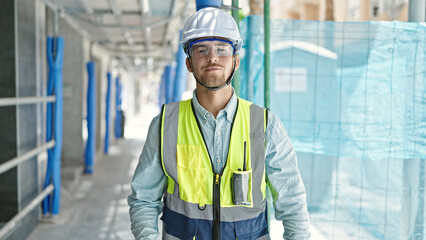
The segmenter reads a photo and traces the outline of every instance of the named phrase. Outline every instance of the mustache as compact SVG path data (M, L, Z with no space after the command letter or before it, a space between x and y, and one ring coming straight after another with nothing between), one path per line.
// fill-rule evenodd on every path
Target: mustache
M209 64L205 66L204 65L203 70L207 68L214 67L218 67L223 68L223 66L219 64Z

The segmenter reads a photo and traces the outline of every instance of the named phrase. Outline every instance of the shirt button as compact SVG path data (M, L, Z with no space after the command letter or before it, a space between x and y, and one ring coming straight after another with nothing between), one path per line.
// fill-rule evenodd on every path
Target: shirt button
M215 160L218 162L216 163L220 163L220 159Z
M221 135L221 131L218 131L218 135Z

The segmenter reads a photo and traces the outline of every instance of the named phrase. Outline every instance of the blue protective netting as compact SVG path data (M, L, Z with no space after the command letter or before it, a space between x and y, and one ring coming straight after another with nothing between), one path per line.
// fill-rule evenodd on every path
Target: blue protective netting
M386 22L329 22L290 20L271 20L270 108L283 121L298 154L299 166L307 191L307 198L313 226L327 239L426 239L425 206L426 113L426 23ZM260 105L264 104L264 56L263 17L251 16L244 19L240 24L244 45L241 55L241 96Z

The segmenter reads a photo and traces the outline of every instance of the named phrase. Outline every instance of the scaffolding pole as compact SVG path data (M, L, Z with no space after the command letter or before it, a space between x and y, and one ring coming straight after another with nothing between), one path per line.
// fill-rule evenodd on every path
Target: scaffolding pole
M411 22L425 22L426 20L426 0L409 0L408 11L408 20Z
M232 15L236 22L239 29L239 0L232 0ZM233 86L237 95L238 97L240 93L240 72L238 68L235 72L233 79Z
M413 178L415 170L419 172L418 176L418 192L417 200L416 213L414 219L414 226L411 235L413 239L417 236L424 236L424 218L425 204L424 200L426 195L425 190L425 164L426 159L413 159L409 161L404 161L403 168L404 169L403 180L404 185L409 184L417 184L416 182L417 179ZM426 22L426 0L409 0L408 19L409 22ZM404 200L409 204L414 201L412 200L413 196L409 194L404 195Z
M266 108L270 108L270 70L269 72L270 66L270 1L268 0L264 0L264 107Z

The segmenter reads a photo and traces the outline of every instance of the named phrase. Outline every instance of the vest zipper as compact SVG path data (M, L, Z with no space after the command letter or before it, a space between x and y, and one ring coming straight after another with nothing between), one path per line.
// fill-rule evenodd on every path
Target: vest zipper
M221 209L220 202L220 187L221 175L219 174L215 174L213 190L213 240L220 240L220 230L221 232L220 225L220 207Z
M213 240L220 240L220 208L221 210L220 201L220 187L221 175L223 174L223 170L222 169L222 173L218 174L214 172L212 159L210 154L208 151L204 135L202 131L201 130L200 124L194 109L195 109L194 104L192 99L191 102L191 106L193 114L194 117L197 123L198 129L203 139L204 144L208 153L211 164L212 170L214 174L213 197ZM232 135L234 123L237 115L239 102L238 97L235 111L231 127L231 135Z

